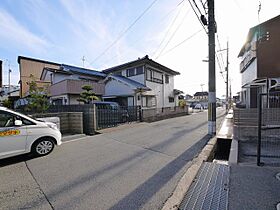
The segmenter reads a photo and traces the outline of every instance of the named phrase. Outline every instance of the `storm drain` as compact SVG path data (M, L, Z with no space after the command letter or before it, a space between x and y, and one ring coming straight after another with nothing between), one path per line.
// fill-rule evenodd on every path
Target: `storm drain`
M229 166L226 165L213 163L209 162L205 162L200 169L194 181L190 187L181 204L179 208L181 210L192 210L190 209L197 210L228 210L228 196L229 174Z

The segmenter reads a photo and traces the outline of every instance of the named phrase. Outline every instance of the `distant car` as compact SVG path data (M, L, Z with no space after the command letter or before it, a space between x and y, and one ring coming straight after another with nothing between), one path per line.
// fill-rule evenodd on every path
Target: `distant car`
M194 109L198 109L202 110L203 108L202 104L199 104L199 103L195 105Z
M22 114L0 106L0 159L1 159L18 155L31 152L37 156L42 156L47 155L53 151L55 145L61 145L61 134L56 125L56 124L49 122L42 122L31 118L27 116Z

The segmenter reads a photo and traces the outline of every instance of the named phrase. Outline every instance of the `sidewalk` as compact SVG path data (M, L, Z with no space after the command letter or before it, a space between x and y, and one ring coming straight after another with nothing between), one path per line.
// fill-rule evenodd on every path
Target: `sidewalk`
M165 205L163 209L203 209L218 209L222 210L226 209L233 210L280 210L280 152L278 146L271 149L266 143L262 153L261 161L265 163L264 166L257 166L257 162L256 153L257 149L256 139L252 139L245 141L238 141L234 139L231 145L230 161L221 160L210 162L204 162L195 173L193 177L188 176L188 180L193 183L190 185L184 184L185 189L181 188L181 192L184 192L184 198L177 203L174 202L168 205ZM227 133L222 132L222 139L228 140L227 135L233 132L229 127L229 123L225 120L223 124L225 128L222 125L221 131L227 130ZM215 141L213 148L217 145ZM218 139L220 132L217 136ZM204 161L208 159L207 157Z
M255 164L254 166L244 165L236 164L238 165L230 165L230 173L229 196L229 210L271 210L276 210L277 203L280 203L280 180L277 179L276 176L280 171L280 167L259 167Z

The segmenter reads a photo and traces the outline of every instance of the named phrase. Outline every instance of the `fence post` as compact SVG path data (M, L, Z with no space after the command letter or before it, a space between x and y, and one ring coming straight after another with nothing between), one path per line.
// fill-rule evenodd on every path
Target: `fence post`
M142 116L143 112L142 114L142 108L143 107L139 106L139 121L142 122L143 122L143 114Z
M93 117L94 123L93 121L94 128L94 132L96 132L98 127L97 116L96 104L93 104Z
M258 134L257 151L257 165L260 166L261 164L260 160L261 154L261 136L262 120L262 95L260 94L258 94Z

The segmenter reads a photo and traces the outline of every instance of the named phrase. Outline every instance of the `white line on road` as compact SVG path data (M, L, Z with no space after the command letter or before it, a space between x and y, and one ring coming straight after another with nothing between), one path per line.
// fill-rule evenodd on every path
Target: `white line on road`
M63 142L61 143L64 144L74 142L82 140L88 138L93 137L91 136L85 136L87 137L83 137L71 140Z

